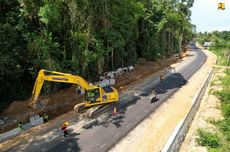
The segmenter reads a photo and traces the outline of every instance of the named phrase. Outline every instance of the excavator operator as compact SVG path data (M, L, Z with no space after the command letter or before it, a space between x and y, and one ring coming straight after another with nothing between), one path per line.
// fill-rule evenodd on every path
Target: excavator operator
M86 100L93 102L96 102L99 97L100 97L99 90L97 89L93 89L95 90L87 90L86 93Z

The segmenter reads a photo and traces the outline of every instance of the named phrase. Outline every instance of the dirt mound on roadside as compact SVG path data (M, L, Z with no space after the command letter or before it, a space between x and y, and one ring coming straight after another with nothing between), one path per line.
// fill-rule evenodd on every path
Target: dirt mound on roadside
M58 104L63 103L61 102L66 102L70 100L75 100L73 99L79 98L80 94L79 96L76 92L76 90L74 86L66 89L64 89L59 91L58 93L52 94L48 96L47 95L48 100L49 100L47 104L49 105Z
M8 108L2 113L5 115L11 114L24 113L26 109L27 112L29 109L28 107L27 109L27 106L29 102L29 100L25 101L16 101L12 102Z

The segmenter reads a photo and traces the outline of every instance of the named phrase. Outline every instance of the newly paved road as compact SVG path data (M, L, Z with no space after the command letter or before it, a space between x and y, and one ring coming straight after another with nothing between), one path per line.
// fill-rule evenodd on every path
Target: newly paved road
M39 140L33 140L33 136L30 141L21 141L19 145L12 147L7 150L12 152L17 151L51 151L55 152L60 151L69 151L98 152L102 152L107 151L118 142L137 125L160 105L170 96L182 86L202 65L206 59L206 55L202 51L197 48L193 46L191 51L189 51L189 59L181 62L174 72L168 72L167 76L163 82L159 82L159 77L154 77L146 79L143 83L132 88L127 91L127 93L121 95L118 107L122 110L121 114L117 114L116 116L111 116L111 109L106 113L102 115L97 118L93 122L86 125L77 133L73 131L71 132L71 136L64 140L60 135L56 136L49 136L49 134L52 130L46 131L43 136L47 135L46 138L39 138ZM150 104L149 94L153 89L157 91L158 95L158 101Z

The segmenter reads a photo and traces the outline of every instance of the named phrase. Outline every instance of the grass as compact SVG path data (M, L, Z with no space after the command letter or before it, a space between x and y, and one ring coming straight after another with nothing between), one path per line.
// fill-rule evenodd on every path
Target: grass
M208 151L213 152L229 152L230 150L230 71L228 70L225 71L226 75L226 76L220 78L221 84L223 88L221 91L214 91L213 94L218 97L218 98L221 102L221 106L220 107L222 114L224 118L223 120L215 121L214 121L211 119L208 120L209 123L211 123L216 126L217 130L215 133L207 131L204 129L198 129L197 132L197 136L196 141L200 146L204 146L207 147Z
M221 85L223 89L219 91L215 90L210 90L210 93L215 94L213 95L217 96L221 103L220 109L224 118L223 120L214 121L211 118L207 121L212 124L216 127L216 132L210 132L204 129L198 129L197 132L197 136L196 141L200 146L204 146L207 147L208 151L213 152L230 152L230 70L226 70L225 72L226 76L224 77L219 77L218 79L221 83L217 81L212 81L210 85L212 86ZM228 55L229 48L222 49L213 47L212 49L211 47L211 51L217 55L217 57L218 65L227 66L228 62L228 60L227 53Z
M215 86L216 84L216 82L215 81L211 81L210 86Z
M197 132L198 138L197 136L196 141L199 145L204 146L205 146L209 149L218 149L221 145L221 140L220 136L216 133L214 133L207 131L203 129L198 129Z
M219 65L226 66L228 63L228 57L227 59L228 51L229 51L228 48L226 48L222 49L213 47L213 49L211 46L211 51L217 55L217 64Z

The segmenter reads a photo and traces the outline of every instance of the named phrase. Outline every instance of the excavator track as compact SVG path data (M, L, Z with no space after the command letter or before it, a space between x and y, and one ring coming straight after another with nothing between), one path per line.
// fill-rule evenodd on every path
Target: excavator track
M74 111L77 113L84 116L91 118L95 118L97 116L101 114L111 107L111 104L104 105L100 105L91 107L85 107L85 104L84 103L80 103L76 105L75 104Z
M74 111L79 114L81 115L85 113L87 111L87 107L85 107L85 103L80 103L74 106Z
M98 107L96 107L98 108L93 110L95 111L91 111L89 114L89 117L92 118L94 118L100 115L105 112L109 109L112 109L113 108L112 104L109 104L105 105L101 105Z

